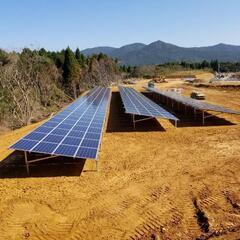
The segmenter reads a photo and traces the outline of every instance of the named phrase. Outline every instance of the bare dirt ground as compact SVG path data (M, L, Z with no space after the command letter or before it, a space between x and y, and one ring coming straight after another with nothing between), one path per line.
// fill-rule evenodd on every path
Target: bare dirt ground
M58 160L41 163L31 166L31 177L27 177L23 162L16 157L14 161L6 160L11 152L6 148L37 125L29 126L0 136L0 160L7 162L7 166L0 166L0 239L7 240L29 239L48 240L82 239L86 240L101 239L161 239L165 240L186 239L220 239L235 240L240 239L240 116L227 115L223 114L219 120L210 120L206 127L200 124L191 124L191 120L184 122L179 128L175 128L169 121L163 120L144 122L138 124L136 130L133 130L130 120L123 112L119 95L114 87L106 131L103 137L102 148L100 154L100 171L95 173L95 163L89 160L75 163L71 163L69 159L61 159L63 163ZM208 100L240 111L240 103L239 90L219 90L202 88ZM180 80L174 80L161 84L157 87L182 87L184 95L189 95L193 88L187 85L183 85ZM135 87L139 90L147 81L140 81Z

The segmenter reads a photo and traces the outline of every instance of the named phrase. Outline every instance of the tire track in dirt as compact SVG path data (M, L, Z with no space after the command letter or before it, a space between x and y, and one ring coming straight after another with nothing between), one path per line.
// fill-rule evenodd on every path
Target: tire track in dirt
M148 196L142 199L141 200L137 205L137 209L140 211L146 206L150 203L152 203L157 202L160 198L162 196L166 194L170 191L170 188L167 186L163 187L157 187L153 188L153 189Z
M66 239L69 234L71 231L73 223L60 223L50 224L50 225L46 223L37 223L35 224L31 224L29 227L29 229L31 229L30 233L32 237L31 239L47 240L48 239L53 240Z
M184 204L184 208L188 207L188 212L193 213L193 208L191 204L186 204L189 200L187 197L185 202L182 202L182 206L178 204L178 206L174 206L175 204L167 199L167 197L170 192L170 187L159 187L154 189L150 194L137 204L137 210L141 213L142 223L136 226L135 230L129 234L128 239L134 240L141 239L152 239L151 236L157 233L162 236L167 236L169 229L173 229L177 227L181 226L184 220L184 216L181 210L180 210ZM193 214L191 217L191 229L194 233L199 232L198 227L194 219Z
M52 240L56 240L60 239L65 235L66 237L72 227L72 225L68 223L66 217L56 212L46 204L42 202L32 201L24 199L18 200L11 200L11 203L7 205L11 208L6 209L1 216L1 226L0 228L2 236L6 239L18 239L27 238L31 236L31 239L38 239L43 240L47 239ZM14 235L10 235L10 233L14 233Z
M236 213L239 214L238 210L239 204L238 206L236 195L228 190L223 190L219 192L215 193L211 192L206 186L200 190L195 198L195 202L193 202L195 206L196 210L196 215L198 220L199 226L203 233L195 239L200 240L205 240L221 236L227 236L240 230L240 216L237 216Z
M140 239L147 236L152 234L154 232L161 232L163 228L164 223L159 215L154 212L150 211L146 212L143 217L144 219L143 223L137 226L132 234L130 234L129 239L134 240Z
M174 207L169 209L169 211L163 212L165 211L158 210L152 211L154 210L150 210L145 213L144 214L143 219L144 219L143 223L136 227L135 231L131 234L130 233L129 239L133 240L144 239L151 239L151 235L157 234L163 236L167 236L169 228L178 227L176 226L180 225L183 219L183 214L176 208Z
M229 191L230 190L227 190L223 191L223 193L224 197L225 195L226 200L232 207L234 211L234 213L236 213L240 214L240 200L237 195L237 194L234 193Z
M137 216L142 219L142 213L148 209L148 205L152 205L156 203L161 197L169 192L169 187L156 187L149 191L149 189L142 189L143 192L149 192L144 198L140 195L123 194L120 198L117 194L116 197L111 196L111 201L108 200L108 196L104 196L101 194L96 198L95 198L93 203L89 206L90 210L88 215L84 218L76 219L77 212L75 212L75 218L71 232L68 239L89 239L88 233L83 230L87 224L95 224L92 220L91 213L97 215L101 215L103 218L108 219L109 224L113 224L113 225L117 222L125 221L125 220L129 215L133 216ZM148 224L152 229L159 224L161 224L160 217L150 211L145 214L144 217ZM172 210L173 220L175 222L179 221L179 216L174 209ZM73 215L70 214L70 219L73 219ZM173 206L169 205L169 209Z
M210 233L203 234L195 239L198 240L207 240L213 238L217 239L222 236L225 237L223 238L224 240L226 236L227 237L229 237L232 233L238 233L237 234L238 237L239 235L240 233L240 225L234 225L236 226L231 226L226 228L222 228L218 230L211 231ZM234 237L234 240L238 240L240 239L239 237L237 239L236 236L236 235L232 237Z

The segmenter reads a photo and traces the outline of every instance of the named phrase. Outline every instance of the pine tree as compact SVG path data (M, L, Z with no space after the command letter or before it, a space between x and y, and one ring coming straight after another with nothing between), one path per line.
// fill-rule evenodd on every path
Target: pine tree
M128 66L127 68L127 72L130 73L132 72L132 70L131 66Z
M75 52L75 56L77 60L79 63L80 64L81 57L81 53L78 47Z
M70 48L68 47L65 52L65 55L63 67L63 84L71 91L70 94L74 96L76 99L77 95L77 85L80 79L80 66L74 54Z
M218 72L219 68L219 64L218 60L213 60L215 61L211 61L210 65L213 70L214 71Z
M47 56L48 58L48 54L47 51L43 48L41 48L38 53L39 53L40 56Z
M84 54L81 53L79 49L80 48L77 48L75 54L75 56L77 60L80 65L80 66L84 67L86 63L86 59L84 55Z
M102 59L106 58L106 54L105 56L102 52L100 52L97 57L97 60L100 61Z

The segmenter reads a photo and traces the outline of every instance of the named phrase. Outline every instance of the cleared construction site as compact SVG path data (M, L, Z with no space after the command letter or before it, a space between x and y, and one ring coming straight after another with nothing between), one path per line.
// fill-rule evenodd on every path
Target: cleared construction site
M127 86L96 89L89 92L84 99L60 112L54 118L10 132L0 136L0 171L1 215L0 236L4 239L153 239L238 239L240 232L240 200L239 196L240 122L240 107L239 90L235 89L222 90L211 88L201 88L206 96L206 101L199 100L198 104L189 97L192 91L197 90L193 86L184 84L180 79L174 79L167 82L156 84L154 88L147 88L147 80L141 80ZM82 116L76 109L81 109L87 102L89 112ZM180 96L169 90L173 88L182 88L183 92ZM86 133L83 135L76 135L78 131Z

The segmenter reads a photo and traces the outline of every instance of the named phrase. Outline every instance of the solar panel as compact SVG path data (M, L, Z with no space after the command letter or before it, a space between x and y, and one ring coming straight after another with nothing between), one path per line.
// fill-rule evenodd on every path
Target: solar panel
M150 91L169 98L175 101L199 110L212 111L225 113L236 114L240 114L240 112L226 108L222 106L217 106L219 105L212 104L194 99L187 97L181 95L175 92L166 91L148 87L146 89Z
M80 158L84 158L97 159L97 156L100 145L105 118L110 97L110 88L96 87L85 95L77 100L46 122L25 136L9 148L29 152L40 153L73 157Z
M153 117L157 117L174 120L176 121L179 120L179 119L169 112L146 97L142 94L133 89L134 88L124 87L120 86L119 89L122 100L124 105L125 111L127 113L129 113L135 115L139 115Z

